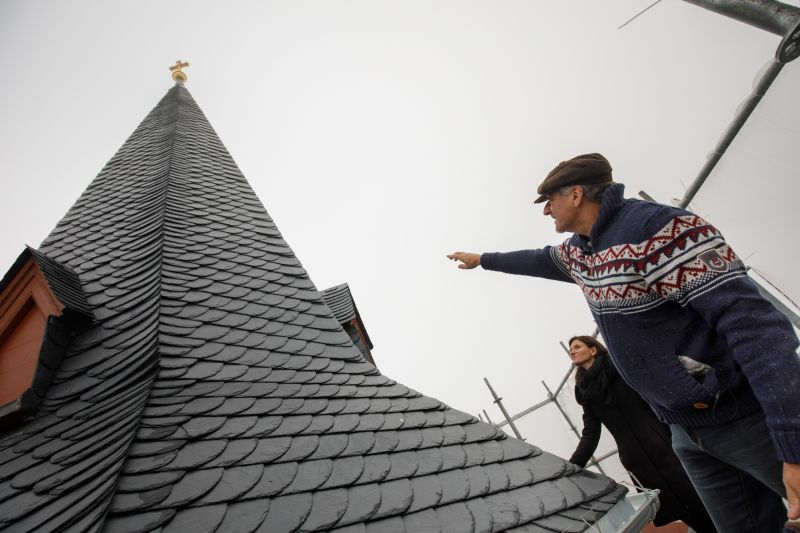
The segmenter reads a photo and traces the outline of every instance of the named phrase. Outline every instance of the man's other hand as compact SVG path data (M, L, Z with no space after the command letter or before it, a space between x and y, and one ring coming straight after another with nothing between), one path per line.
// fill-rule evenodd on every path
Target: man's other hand
M783 480L787 493L787 498L789 506L788 512L788 516L791 521L800 518L800 464L783 463Z
M446 256L453 261L461 261L457 268L464 269L473 269L480 265L480 254L471 253L463 252L455 252Z

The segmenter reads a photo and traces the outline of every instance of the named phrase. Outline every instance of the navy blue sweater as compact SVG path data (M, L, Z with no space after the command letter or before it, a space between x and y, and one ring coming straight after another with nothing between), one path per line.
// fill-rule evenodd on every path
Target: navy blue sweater
M582 290L614 362L625 381L644 397L663 421L690 427L701 427L721 424L763 410L780 460L800 464L800 359L797 355L798 340L789 320L760 295L753 281L747 275L743 264L713 225L685 210L658 204L623 198L623 186L615 183L603 196L602 206L589 238L575 234L559 246L505 253L487 253L480 256L483 269L576 283ZM703 364L701 372L689 372L681 360L687 358Z

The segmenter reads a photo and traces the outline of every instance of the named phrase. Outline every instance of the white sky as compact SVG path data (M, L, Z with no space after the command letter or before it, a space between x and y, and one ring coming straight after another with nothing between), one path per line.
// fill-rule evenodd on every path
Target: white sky
M520 0L318 1L158 2L0 0L0 225L0 270L6 271L26 243L36 247L171 85L168 68L177 58L190 61L187 86L319 288L348 281L373 342L376 361L385 375L474 415L486 408L495 421L501 420L481 379L488 376L513 414L545 398L540 379L554 387L569 366L558 340L593 331L591 316L575 286L481 271L461 272L444 255L452 251L504 251L561 242L533 201L537 184L556 163L579 153L598 151L607 156L630 197L643 189L663 203L683 194L779 42L780 38L677 0L665 0L621 30L616 28L653 0ZM549 421L524 427L527 440L569 457L575 442L552 412Z

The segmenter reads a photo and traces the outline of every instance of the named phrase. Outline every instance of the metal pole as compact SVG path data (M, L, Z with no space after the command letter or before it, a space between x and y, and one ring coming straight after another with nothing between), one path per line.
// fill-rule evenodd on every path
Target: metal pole
M548 395L556 405L564 418L565 418L570 428L580 440L581 436L577 429L566 412L554 396L545 382L542 380L541 382L546 390ZM598 462L597 467L600 472L605 475L606 474ZM591 460L598 461L593 455Z
M483 377L484 380L491 393L494 398L494 403L497 404L516 437L521 440L525 440L521 435L514 424L505 408L502 403L502 398L498 397L498 396L490 384L487 378Z
M509 420L516 420L544 406L553 401L549 398L512 416ZM496 427L501 427L508 424L508 421L501 421Z
M544 406L554 400L549 398L510 417L510 421L516 420ZM574 370L574 366L571 365L567 373L558 386L554 395L557 396L560 392L560 391L566 383L569 377ZM569 353L568 348L560 340L560 344L565 351ZM504 421L498 424L497 427L501 427L509 423Z
M575 365L570 365L568 372L566 374L559 384L554 393L554 396L558 396L558 395L561 391L561 390L567 382L572 373L575 369Z
M783 37L794 25L800 18L800 8L774 0L683 0L689 3Z
M756 84L750 96L739 111L699 173L677 205L682 208L686 208L715 167L762 97L781 71L783 64L794 59L800 55L800 8L772 0L683 0L689 3L777 34L784 36L777 53L777 60L770 64Z
M556 401L554 396L545 382L542 380L541 382L546 390L549 398L556 404L559 410L564 417L567 421L570 428L580 440L581 436L576 427L573 423L568 415L560 404Z
M619 450L615 449L602 455L597 457L593 457L587 464L587 468L588 466L597 465L599 469L600 467L599 463L604 460L609 458L617 454Z
M683 0L689 3L778 35L783 37L775 53L777 61L781 63L787 63L800 56L800 8L774 0Z
M490 418L488 414L484 408L483 413L484 417L485 416L488 423L494 425L495 425Z
M784 65L777 61L773 61L765 71L754 87L753 91L728 128L697 176L687 189L682 199L677 203L678 207L687 208L690 203L716 166L767 90L777 77ZM756 282L756 286L763 297L771 302L780 311L785 314L796 327L800 328L800 316L776 298L768 291L762 287L760 283Z
M650 202L657 203L655 199L644 191L639 191L639 196L643 199Z
M751 94L740 109L696 177L687 189L683 197L678 203L678 207L686 208L709 176L768 89L783 68L783 64L777 61L773 61L764 72L756 84Z

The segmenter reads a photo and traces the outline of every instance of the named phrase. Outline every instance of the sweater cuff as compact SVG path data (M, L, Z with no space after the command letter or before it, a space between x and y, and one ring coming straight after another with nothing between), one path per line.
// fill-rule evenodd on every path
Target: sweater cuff
M497 251L493 253L485 253L481 254L480 259L480 264L483 269L490 270L497 270L496 265L496 258L498 254Z
M775 445L778 458L783 462L796 464L800 464L800 431L771 431L772 439Z

